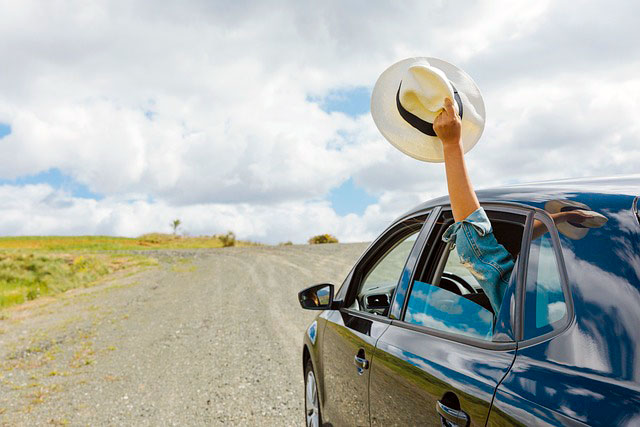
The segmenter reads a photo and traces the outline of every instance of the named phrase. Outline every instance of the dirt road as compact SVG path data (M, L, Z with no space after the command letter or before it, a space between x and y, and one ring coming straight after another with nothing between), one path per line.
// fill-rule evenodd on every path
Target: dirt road
M6 312L0 322L0 422L8 425L303 425L303 386L301 370L301 345L303 334L315 313L299 309L296 292L310 284L324 282L340 283L366 244L330 245L267 247L170 252L157 252L160 266L126 277L119 277L89 289L66 294L53 300L42 300L21 309Z

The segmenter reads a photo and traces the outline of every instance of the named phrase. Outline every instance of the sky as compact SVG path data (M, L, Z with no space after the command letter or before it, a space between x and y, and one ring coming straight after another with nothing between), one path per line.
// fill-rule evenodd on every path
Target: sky
M475 188L560 178L637 173L640 155L640 34L638 2L598 1L359 1L344 2L256 1L22 1L0 0L0 235L103 235L136 236L149 232L171 232L170 221L180 218L184 235L209 235L233 230L239 238L266 243L304 242L313 235L330 232L344 242L372 240L396 217L422 202L447 193L443 165L419 162L394 149L378 132L369 113L369 96L377 78L389 65L411 56L433 56L452 62L470 74L482 91L487 112L486 128L477 146L465 156Z

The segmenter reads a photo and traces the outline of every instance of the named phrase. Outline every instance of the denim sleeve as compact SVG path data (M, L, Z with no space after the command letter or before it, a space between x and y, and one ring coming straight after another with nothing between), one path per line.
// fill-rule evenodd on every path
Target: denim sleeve
M463 220L452 224L445 232L442 238L445 242L451 241L455 246L462 263L478 281L487 296L496 315L498 314L514 264L514 260L508 251L498 243L493 234L491 224L483 208L479 208Z

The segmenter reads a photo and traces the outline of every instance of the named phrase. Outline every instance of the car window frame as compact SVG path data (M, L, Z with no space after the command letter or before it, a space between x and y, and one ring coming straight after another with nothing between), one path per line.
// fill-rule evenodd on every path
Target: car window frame
M396 230L403 222L420 217L425 217L415 242L403 267L399 282L391 296L390 304L393 304L394 298L399 286L405 277L412 277L414 268L425 240L425 234L429 235L430 227L435 220L434 214L439 215L439 209L427 208L402 217L395 221L371 243L355 264L346 279L341 288L336 295L340 297L339 310L347 312L352 315L356 315L390 324L390 320L391 307L386 316L379 315L346 307L346 303L352 299L358 290L363 278L363 270L365 274L371 269L366 269L373 260L375 266L375 259L380 255L380 251L387 245L397 240L398 232L401 230Z
M528 205L517 203L498 203L484 202L480 205L487 211L495 211L515 214L524 216L525 220L520 252L522 254L526 253L526 260L518 263L517 268L514 272L516 276L515 309L511 316L515 337L513 341L505 342L498 342L482 340L459 334L444 331L410 323L403 320L414 279L416 265L412 270L408 288L405 294L401 315L398 319L391 319L391 325L412 330L437 337L481 348L501 351L517 349L521 337L522 313L521 300L519 293L525 283L531 233L534 215L538 209ZM427 263L433 262L434 258L442 254L435 245L431 248L422 248L416 260L416 264L423 254L424 249L428 249L427 258ZM436 215L433 219L434 224L443 212L452 210L450 204L440 205ZM435 230L432 226L425 238L425 243Z
M532 242L533 224L534 219L538 219L542 221L549 231L551 237L551 241L560 279L567 312L564 324L546 333L524 340L524 323L527 275L530 252L528 248L526 255L526 260L522 263L525 267L522 282L518 284L516 298L516 306L520 308L517 310L516 337L519 347L528 347L550 339L561 334L569 328L575 321L574 305L572 295L569 284L568 276L560 239L555 223L546 211L537 208L533 210L530 227L526 232L525 239L529 248Z

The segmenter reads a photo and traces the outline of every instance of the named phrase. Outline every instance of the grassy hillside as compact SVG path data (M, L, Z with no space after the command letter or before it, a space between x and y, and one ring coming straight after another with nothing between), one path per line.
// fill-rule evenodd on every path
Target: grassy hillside
M88 251L123 250L170 249L206 248L217 248L225 246L225 236L185 237L168 234L155 233L133 238L102 236L48 236L0 237L0 249L12 249L36 251ZM256 245L255 243L242 241L234 241L234 246L243 246Z
M21 252L0 252L0 308L19 304L47 295L53 295L73 288L90 286L103 277L120 270L155 264L155 260L147 257L127 255L123 256L100 254L85 254L79 255L42 253Z
M209 248L218 248L226 246L248 246L256 243L235 240L233 233L223 235L200 237L184 237L167 234L154 233L135 238L129 238L105 236L68 236L0 237L0 309L25 302L46 295L53 295L73 288L90 286L114 272L157 263L156 259L128 254L109 254L104 251Z

